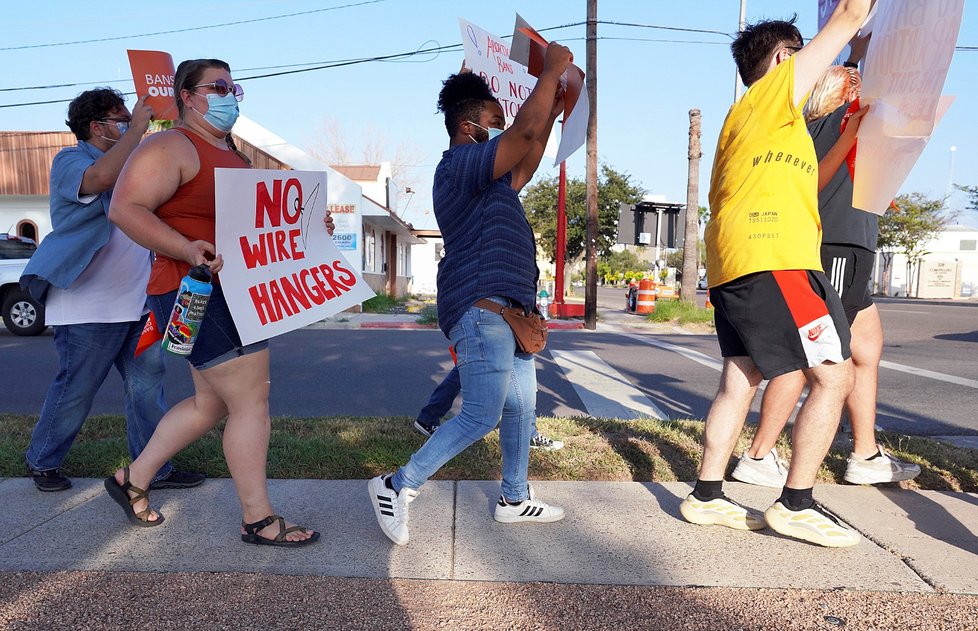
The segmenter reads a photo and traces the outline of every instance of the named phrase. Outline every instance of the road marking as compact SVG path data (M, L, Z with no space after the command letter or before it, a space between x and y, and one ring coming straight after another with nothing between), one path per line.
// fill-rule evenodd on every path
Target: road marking
M634 334L624 333L619 334L644 343L674 352L703 365L719 371L722 371L722 362L704 354L684 347ZM881 367L914 375L954 384L978 389L978 381L896 363L883 360L879 363ZM761 383L761 390L765 387L765 383Z
M978 389L978 381L914 367L887 361L881 361L879 366L897 371L954 384Z
M723 366L723 362L712 357L694 350L667 342L656 340L646 336L636 334L617 332L617 334L626 337L654 346L676 353L690 360L718 371L722 371Z
M623 376L600 358L592 351L565 351L551 350L550 354L561 369L581 400L588 414L597 418L610 418L633 419L649 417L661 420L668 420L668 416Z
M932 313L927 311L908 310L900 309L886 308L881 310L887 313L897 312L901 313L920 314L927 314Z

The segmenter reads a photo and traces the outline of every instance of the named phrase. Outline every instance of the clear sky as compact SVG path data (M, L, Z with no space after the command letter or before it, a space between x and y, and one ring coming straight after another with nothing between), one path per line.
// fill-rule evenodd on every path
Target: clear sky
M431 175L448 139L435 103L441 80L461 66L462 50L420 55L405 62L373 62L267 78L246 78L293 68L262 70L258 68L379 56L460 43L457 17L463 17L498 35L511 34L517 11L538 29L585 22L586 0L541 0L478 2L455 0L383 0L359 5L363 0L205 0L169 5L173 11L153 5L58 0L35 3L17 2L5 7L0 40L0 105L69 99L93 85L110 85L126 92L133 90L125 49L168 50L177 62L185 58L216 57L226 60L247 91L241 112L303 150L316 147L325 121L330 119L352 146L382 137L391 149L401 144L416 149L411 171L418 194L400 204L406 218L418 227L434 224L429 211ZM649 192L685 203L689 108L701 108L703 122L700 203L705 205L715 142L734 93L734 68L726 35L600 24L598 30L598 146L600 160L629 174ZM948 191L954 145L953 182L978 186L978 50L956 52L944 92L958 96L902 190L940 197ZM739 0L599 0L598 20L733 33L737 30ZM0 131L64 130L66 102L0 109ZM747 0L748 21L799 14L799 26L806 38L815 32L817 0ZM584 24L544 32L549 38L568 43L584 68ZM958 46L978 47L978 19L973 6L966 8ZM584 149L567 161L570 176L584 177ZM959 192L951 197L951 209L965 209L967 198ZM132 36L140 37L57 46L38 45ZM978 227L978 213L963 212L959 221ZM10 90L17 87L82 84L48 89ZM557 169L542 167L539 174L554 175ZM198 28L243 21L250 22L212 28Z

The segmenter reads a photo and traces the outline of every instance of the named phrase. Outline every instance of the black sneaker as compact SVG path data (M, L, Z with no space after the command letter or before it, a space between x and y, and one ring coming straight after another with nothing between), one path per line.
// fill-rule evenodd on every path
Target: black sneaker
M195 487L200 485L205 480L206 476L202 473L190 472L185 472L176 470L172 470L166 477L151 483L149 490L174 489L182 489Z
M414 424L414 429L429 439L435 431L440 427L440 423L436 421L432 422L417 419Z
M40 471L30 470L30 475L37 489L43 492L53 492L71 489L72 483L69 478L61 474L60 469L52 469L54 470Z

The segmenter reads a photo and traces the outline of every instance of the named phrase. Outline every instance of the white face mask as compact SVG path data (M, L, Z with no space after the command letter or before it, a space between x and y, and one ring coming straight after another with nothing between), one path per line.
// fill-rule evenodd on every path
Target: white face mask
M487 128L480 125L472 121L467 121L467 122L486 131L488 135L487 141L490 141L495 138L502 134L506 130L495 128ZM467 134L474 143L479 143L472 136Z

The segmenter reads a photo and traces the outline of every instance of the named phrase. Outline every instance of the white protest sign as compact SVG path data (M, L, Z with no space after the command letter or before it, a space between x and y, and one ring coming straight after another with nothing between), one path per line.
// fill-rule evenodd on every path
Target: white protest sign
M215 169L216 248L225 261L220 273L221 285L243 344L253 343L305 326L360 303L374 295L353 266L349 264L327 233L324 221L326 210L326 172L241 169Z
M503 109L507 127L511 125L520 108L529 96L537 81L536 77L530 75L525 66L513 62L510 58L510 47L505 41L466 20L459 18L466 67L486 80ZM551 134L545 154L550 156L557 155L555 135Z
M589 101L584 82L585 74L578 66L571 64L561 77L565 105L560 143L555 156L555 165L564 161L585 143L589 113ZM527 66L531 74L538 77L542 70L548 42L517 13L510 58L515 62Z
M890 0L879 4L873 27L873 33L866 59L860 102L871 107L859 128L855 167L853 207L878 214L884 213L923 151L935 127L954 99L941 95L960 29L964 0L936 0L925 2L914 0Z

